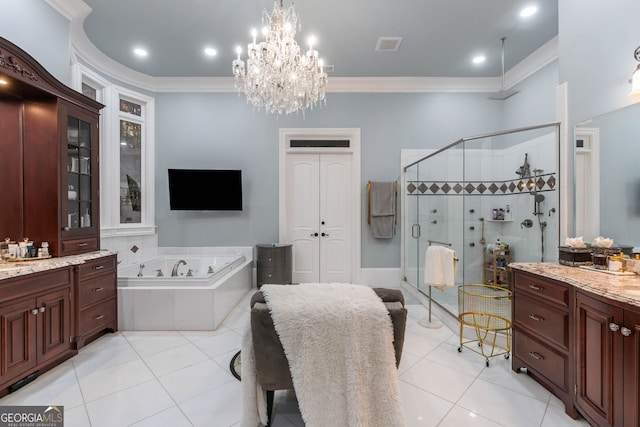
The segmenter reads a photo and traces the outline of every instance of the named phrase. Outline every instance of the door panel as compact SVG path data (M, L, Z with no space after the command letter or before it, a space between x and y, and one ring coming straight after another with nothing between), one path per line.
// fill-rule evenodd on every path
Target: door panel
M351 282L350 261L350 233L351 229L349 208L352 201L351 188L350 155L340 154L322 154L320 158L320 228L321 232L320 243L320 282Z
M1 344L2 352L0 360L0 377L3 382L13 378L19 378L23 373L36 366L37 360L35 340L36 334L36 316L30 311L35 308L35 300L31 298L29 299L17 302L5 307L0 308L0 316Z
M293 246L292 257L292 270L293 282L317 282L319 278L319 200L318 196L319 176L319 154L292 154L287 157L285 192L288 201L286 216L289 220L287 225Z

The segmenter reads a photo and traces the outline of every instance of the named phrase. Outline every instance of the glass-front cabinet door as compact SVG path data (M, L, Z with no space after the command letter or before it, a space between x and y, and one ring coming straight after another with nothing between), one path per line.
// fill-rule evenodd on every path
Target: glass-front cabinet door
M92 148L91 139L91 123L70 115L68 119L67 134L67 179L68 185L67 196L67 225L70 229L77 228L90 228L92 223L91 216L93 208L91 186L92 182L91 169Z
M84 113L81 109L75 110L70 106L64 109L66 129L62 131L63 159L63 169L62 189L61 218L63 234L63 252L70 253L94 249L98 249L98 225L99 221L98 186L98 146L97 117ZM64 239L81 239L73 240L69 245L64 243Z

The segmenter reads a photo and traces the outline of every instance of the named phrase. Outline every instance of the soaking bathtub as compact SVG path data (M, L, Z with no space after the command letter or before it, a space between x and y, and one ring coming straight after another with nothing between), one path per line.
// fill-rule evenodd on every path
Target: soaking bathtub
M163 254L122 267L118 270L118 326L120 330L216 330L230 312L252 287L253 269L251 255L239 253L219 255L207 254L197 255Z

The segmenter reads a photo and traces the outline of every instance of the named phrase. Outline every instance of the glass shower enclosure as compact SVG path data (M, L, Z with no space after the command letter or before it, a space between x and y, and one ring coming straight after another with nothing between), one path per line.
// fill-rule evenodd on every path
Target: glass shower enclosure
M425 255L429 245L443 245L455 250L458 260L454 284L484 284L511 288L508 263L513 262L557 261L560 230L560 180L559 173L560 123L550 123L461 139L421 159L403 167L403 266L405 282L457 317L457 286L440 290L424 284Z

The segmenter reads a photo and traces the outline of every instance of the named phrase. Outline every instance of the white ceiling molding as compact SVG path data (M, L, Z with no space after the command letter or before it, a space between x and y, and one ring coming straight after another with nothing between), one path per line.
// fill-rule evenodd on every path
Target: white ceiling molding
M92 9L82 0L44 0L48 4L67 19L71 21L79 14L83 14L83 12L85 17Z
M92 9L81 0L44 0L70 20L70 28L71 43L74 53L91 67L111 78L140 89L152 92L203 92L222 93L237 92L233 77L155 77L135 71L113 60L100 51L87 37L83 27L84 20ZM501 77L464 78L442 77L330 77L326 92L337 93L412 93L441 92L462 93L495 92L501 89ZM505 88L509 88L519 83L558 57L558 38L555 37L515 66L505 74Z
M436 92L490 92L500 89L500 77L461 78L447 77L330 77L327 86L326 92L339 93L413 93Z
M517 84L523 81L542 68L558 58L558 36L556 36L535 51L519 63L512 67L509 71L505 73L505 89L508 89Z

